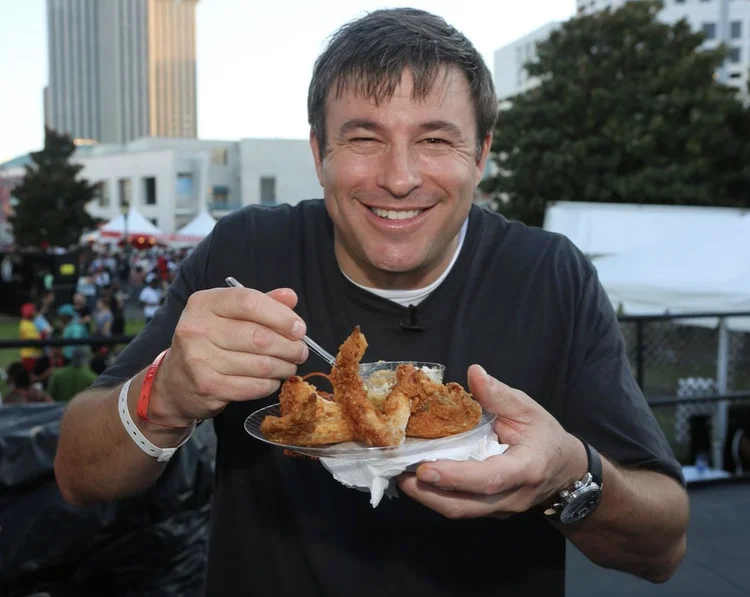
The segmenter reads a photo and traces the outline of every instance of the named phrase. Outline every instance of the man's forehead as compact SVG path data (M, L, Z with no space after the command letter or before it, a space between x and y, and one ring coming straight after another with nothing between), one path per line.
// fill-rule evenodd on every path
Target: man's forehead
M364 74L342 78L332 88L327 99L328 108L333 104L365 104L374 107L379 107L390 104L397 104L401 106L428 106L439 107L444 104L448 97L462 96L467 102L467 108L470 108L470 94L468 82L464 74L456 66L441 66L433 73L422 73L415 76L411 69L407 67L397 76L385 76L379 79L371 78Z

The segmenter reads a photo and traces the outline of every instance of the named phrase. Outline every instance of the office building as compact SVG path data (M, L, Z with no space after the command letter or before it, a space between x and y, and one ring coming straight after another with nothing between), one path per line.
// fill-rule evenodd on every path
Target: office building
M497 50L494 57L495 81L499 100L506 99L533 87L538 82L528 77L523 66L528 59L535 57L535 44L545 39L560 24L550 23ZM727 0L728 10L726 42L729 47L725 82L746 95L750 65L750 0ZM706 37L704 47L709 48L717 46L722 38L721 23L721 0L664 0L664 7L658 16L664 23L674 23L681 19L686 19L695 31L703 31ZM608 8L617 9L630 0L577 0L577 14L583 15Z
M195 11L197 0L47 0L48 24L49 80L44 92L45 120L47 126L70 135L81 142L122 143L149 136L195 138L197 134Z

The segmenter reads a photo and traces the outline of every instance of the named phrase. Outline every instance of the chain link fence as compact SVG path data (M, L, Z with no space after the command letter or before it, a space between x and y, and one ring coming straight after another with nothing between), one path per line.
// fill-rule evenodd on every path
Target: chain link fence
M622 316L620 324L634 376L651 406L677 456L684 465L705 465L732 473L736 472L735 456L732 452L732 443L738 430L750 426L750 324L750 314L714 314L682 316Z

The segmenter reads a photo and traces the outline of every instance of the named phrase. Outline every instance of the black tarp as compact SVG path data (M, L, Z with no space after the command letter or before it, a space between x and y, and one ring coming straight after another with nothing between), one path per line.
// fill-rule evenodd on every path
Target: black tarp
M45 590L52 597L79 597L86 595L169 597L189 597L202 594L205 575L205 562L215 451L215 438L210 423L199 426L190 441L178 451L157 483L139 497L81 507L73 506L64 501L56 485L53 466L59 431L59 423L64 407L60 404L23 404L0 406L0 594L4 597L22 597Z

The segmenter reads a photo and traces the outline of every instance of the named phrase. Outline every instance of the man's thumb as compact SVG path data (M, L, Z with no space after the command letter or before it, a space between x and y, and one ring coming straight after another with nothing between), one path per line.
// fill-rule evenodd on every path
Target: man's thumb
M486 411L500 416L513 418L514 414L525 409L527 397L523 393L512 388L491 376L479 365L473 365L469 368L468 375L469 389L474 397Z

